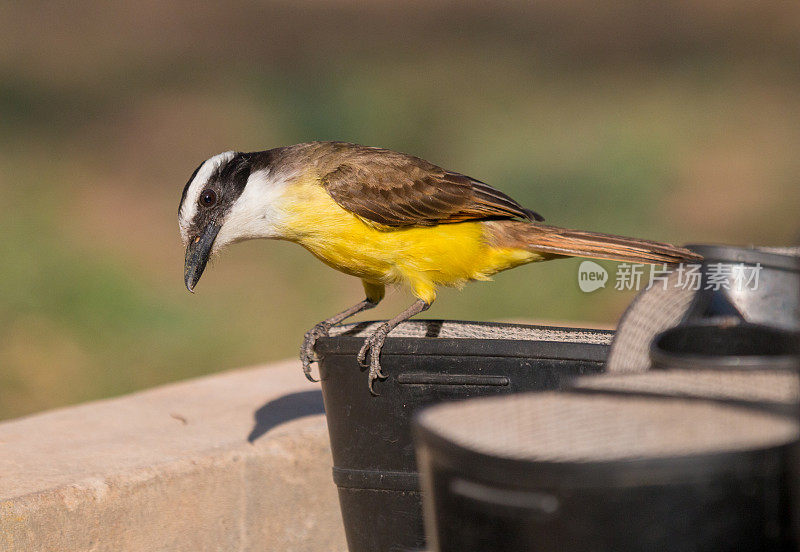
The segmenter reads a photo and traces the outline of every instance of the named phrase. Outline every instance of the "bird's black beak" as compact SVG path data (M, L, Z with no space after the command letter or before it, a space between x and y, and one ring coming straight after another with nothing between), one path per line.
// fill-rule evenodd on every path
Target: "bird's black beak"
M221 226L211 221L206 227L201 235L193 239L186 248L184 274L185 283L188 290L192 293L195 286L199 280L205 268L212 249L213 244Z

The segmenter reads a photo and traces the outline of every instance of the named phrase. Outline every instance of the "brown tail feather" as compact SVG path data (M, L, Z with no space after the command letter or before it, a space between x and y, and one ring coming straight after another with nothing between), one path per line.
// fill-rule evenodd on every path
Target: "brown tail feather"
M703 257L687 249L668 244L639 239L530 223L518 221L497 221L488 223L492 239L500 245L524 248L528 250L558 255L584 257L616 261L659 264L664 263L670 264L686 262L701 262Z

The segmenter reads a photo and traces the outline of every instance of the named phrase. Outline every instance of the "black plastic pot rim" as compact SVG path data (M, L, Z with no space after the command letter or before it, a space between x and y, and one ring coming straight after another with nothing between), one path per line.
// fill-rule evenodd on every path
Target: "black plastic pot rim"
M582 360L602 362L606 360L608 345L585 343L573 343L546 341L504 340L446 338L393 338L389 336L381 352L385 355L432 355L450 357L485 357L488 361L493 357L503 357L560 360ZM362 337L339 337L321 338L315 347L318 353L331 355L336 354L351 355L359 350L364 341Z
M465 356L496 357L525 358L559 360L583 360L605 362L609 344L568 341L513 339L502 339L434 337L393 337L389 334L381 354L396 355L431 355L461 357ZM318 339L315 349L318 353L333 355L337 354L350 355L357 353L365 341L363 336L339 335ZM613 330L603 330L576 328L563 328L547 326L530 326L533 328L565 332L576 331L606 336L613 336ZM484 323L493 326L521 327L516 324Z
M461 477L479 482L507 487L511 481L514 489L561 490L632 488L694 483L727 473L742 473L757 471L762 474L781 472L791 453L800 447L798 438L750 449L741 449L672 456L626 458L603 461L527 461L495 456L464 448L417 423L412 430L418 450L422 445L431 449L430 461L458 472ZM784 461L774 461L780 457Z

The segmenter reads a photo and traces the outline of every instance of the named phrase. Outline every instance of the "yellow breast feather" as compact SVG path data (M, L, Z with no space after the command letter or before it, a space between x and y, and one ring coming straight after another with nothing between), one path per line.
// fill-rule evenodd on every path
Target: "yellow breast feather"
M282 197L283 207L286 213L287 238L303 246L323 262L340 271L372 283L406 285L418 297L430 304L435 299L437 286L459 287L471 280L487 280L492 274L526 263L542 259L541 255L522 249L492 246L487 241L483 222L469 222L445 224L429 227L389 228L369 223L338 205L325 190L311 178L291 183Z

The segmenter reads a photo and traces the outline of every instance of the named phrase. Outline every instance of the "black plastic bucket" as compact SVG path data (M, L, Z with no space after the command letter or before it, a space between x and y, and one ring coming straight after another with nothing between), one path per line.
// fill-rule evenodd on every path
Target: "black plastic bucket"
M609 331L485 323L429 321L409 321L394 330L384 346L381 361L387 380L376 382L377 397L368 393L366 373L357 364L356 355L366 335L375 328L374 322L336 328L337 336L319 340L316 350L321 354L320 373L334 465L333 475L337 488L350 552L367 552L422 549L425 545L421 500L411 429L412 416L419 408L436 403L477 397L563 388L574 376L601 372L613 332Z
M653 368L670 369L743 369L766 370L796 370L800 351L800 333L751 324L722 325L710 322L675 327L656 336L651 347L650 354Z
M438 552L511 552L534 550L538 552L641 551L793 551L790 524L792 499L788 482L791 455L797 442L798 425L794 418L706 401L567 393L542 393L483 399L433 407L420 413L415 427L425 500L425 518L431 549Z

